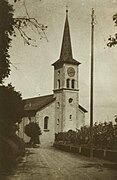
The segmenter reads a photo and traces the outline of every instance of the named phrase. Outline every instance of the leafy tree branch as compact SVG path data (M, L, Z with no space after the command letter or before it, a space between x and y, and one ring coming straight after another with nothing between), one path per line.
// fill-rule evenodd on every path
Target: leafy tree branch
M117 45L117 34L116 32L114 36L109 35L111 36L108 38L109 42L108 42L107 46L111 47ZM117 14L114 14L113 16L113 20L116 27L117 25Z

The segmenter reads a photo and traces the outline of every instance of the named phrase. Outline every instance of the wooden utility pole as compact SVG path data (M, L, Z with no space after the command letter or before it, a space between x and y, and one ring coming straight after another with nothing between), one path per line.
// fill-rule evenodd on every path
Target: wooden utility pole
M93 77L94 65L94 61L93 63L94 59L94 15L95 17L94 13L94 9L92 9L92 13L91 18L92 18L91 25L91 75L90 90L90 157L93 158Z

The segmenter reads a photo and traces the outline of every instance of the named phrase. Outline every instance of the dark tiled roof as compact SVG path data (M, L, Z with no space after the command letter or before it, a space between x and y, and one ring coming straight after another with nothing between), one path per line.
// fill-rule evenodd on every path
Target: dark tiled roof
M23 115L23 117L34 117L36 114L36 110L24 110Z
M33 114L37 113L35 112L41 109L52 102L55 101L56 98L55 98L53 94L52 94L50 95L49 95L37 97L26 99L24 99L25 104L25 108L24 110L26 114L28 113L29 115L29 113ZM80 105L79 104L79 108L84 112L87 113L88 111Z
M76 65L80 65L81 63L72 58L73 59L68 59L66 60L62 59L58 59L57 61L52 64L52 66L58 67L63 65L64 64L69 64Z
M25 105L25 111L34 111L32 110L37 111L41 109L47 105L55 100L56 98L55 99L53 94L52 94L50 95L49 95L37 97L26 99L24 99Z

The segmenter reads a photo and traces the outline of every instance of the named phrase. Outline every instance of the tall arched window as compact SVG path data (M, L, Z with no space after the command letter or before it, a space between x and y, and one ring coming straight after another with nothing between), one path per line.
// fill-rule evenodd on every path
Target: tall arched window
M75 88L75 81L74 78L71 82L71 88Z
M68 79L67 78L66 83L67 88L70 88L70 79Z
M48 129L48 123L49 117L47 115L44 119L44 128L45 130Z
M57 83L57 87L60 88L60 79L58 79Z

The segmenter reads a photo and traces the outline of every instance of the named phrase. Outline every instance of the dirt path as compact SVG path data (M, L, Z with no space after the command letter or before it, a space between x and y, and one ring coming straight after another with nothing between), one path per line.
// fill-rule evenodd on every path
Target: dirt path
M52 147L41 147L37 149L28 149L27 154L17 166L15 169L9 172L1 174L0 176L0 180L117 180L117 170L111 169L110 166L113 163L103 161L94 159L96 160L91 161L87 158L80 156L72 154L55 149Z

